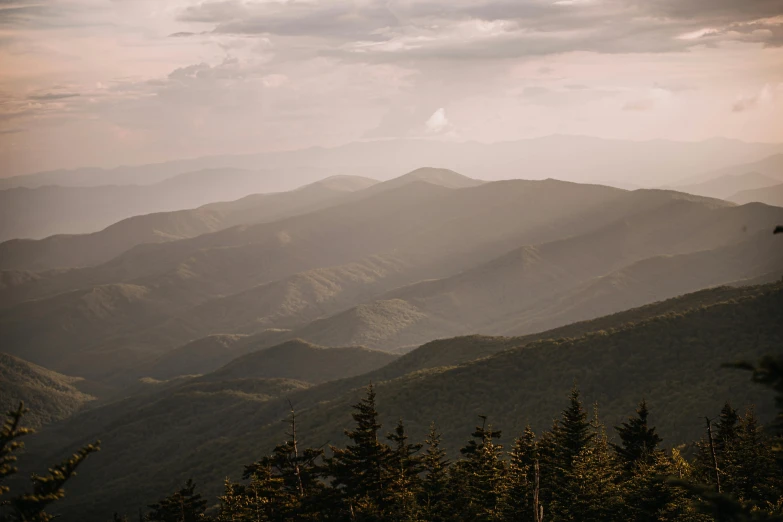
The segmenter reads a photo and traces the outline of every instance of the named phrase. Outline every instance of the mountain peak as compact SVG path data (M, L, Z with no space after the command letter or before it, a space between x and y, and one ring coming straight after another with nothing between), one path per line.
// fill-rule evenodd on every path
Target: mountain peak
M296 190L304 190L310 188L317 187L324 188L340 192L353 192L365 189L380 183L378 180L362 176L344 175L334 175L302 187Z
M460 188L476 186L482 184L482 181L467 177L452 170L443 168L427 167L423 167L414 170L400 177L394 179L387 183L398 181L407 182L414 181L424 181L433 184L450 188Z

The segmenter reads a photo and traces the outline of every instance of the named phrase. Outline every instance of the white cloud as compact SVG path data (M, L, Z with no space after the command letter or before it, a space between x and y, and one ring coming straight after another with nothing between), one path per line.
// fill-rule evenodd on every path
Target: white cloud
M427 130L431 133L436 134L441 132L445 130L448 126L449 122L446 116L444 108L440 108L435 111L425 123Z

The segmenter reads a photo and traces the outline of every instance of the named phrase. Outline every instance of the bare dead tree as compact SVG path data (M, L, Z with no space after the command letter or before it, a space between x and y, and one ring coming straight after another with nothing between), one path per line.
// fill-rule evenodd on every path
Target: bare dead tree
M712 437L711 420L707 417L705 417L707 427L707 431L709 442L713 463L715 475L717 490L718 493L721 493L721 489L720 474L713 436Z
M540 503L539 499L540 487L540 473L539 462L537 458L534 462L535 483L533 499L534 517L535 522L543 522L543 507Z

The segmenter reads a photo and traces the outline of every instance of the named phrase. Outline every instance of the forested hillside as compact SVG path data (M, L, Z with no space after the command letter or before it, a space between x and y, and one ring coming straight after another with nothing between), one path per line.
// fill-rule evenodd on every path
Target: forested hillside
M720 367L725 361L752 360L778 351L783 338L783 325L777 320L783 301L783 287L778 283L761 287L711 290L528 338L461 338L429 344L372 373L304 388L262 379L213 380L207 376L152 395L141 396L81 413L30 444L31 451L50 460L86 441L101 437L102 453L85 465L83 475L73 483L62 512L99 514L122 504L129 513L138 509L133 497L152 498L160 491L170 491L192 476L211 499L218 493L223 476L238 477L242 467L270 451L283 437L290 399L298 414L298 433L303 444L319 447L326 443L342 446L342 429L350 425L349 407L360 398L370 381L377 385L379 418L389 430L402 417L412 440L422 440L433 420L442 432L444 449L454 458L480 415L487 415L495 429L503 430L506 445L529 424L537 432L547 429L576 381L586 404L599 403L602 421L611 426L632 414L639 400L644 397L655 415L655 423L668 448L701 437L704 415L714 415L728 399L739 410L752 403L761 422L770 421L774 411L769 393L749 383L746 373ZM157 456L154 460L138 462L138 452ZM198 448L198 459L192 459L192 448ZM139 437L140 433L155 433L154 437Z
M16 407L20 401L24 401L33 411L26 418L26 425L36 429L46 424L67 418L95 399L90 393L92 387L81 378L63 375L4 353L0 353L0 407L4 413Z

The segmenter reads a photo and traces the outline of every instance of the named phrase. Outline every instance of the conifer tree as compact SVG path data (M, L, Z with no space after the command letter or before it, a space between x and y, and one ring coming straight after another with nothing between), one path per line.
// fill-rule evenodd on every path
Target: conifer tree
M736 442L737 438L737 432L739 416L736 410L731 407L730 403L727 402L722 409L716 426L715 441L716 450L720 453L729 451Z
M250 478L250 483L245 487L244 514L247 520L254 522L273 522L295 520L295 497L285 491L283 479L274 475L271 466L267 465L257 466Z
M769 504L778 501L781 496L781 469L776 464L770 443L759 424L753 408L749 408L737 424L736 435L734 450L724 464L724 470L725 478L724 483L726 491L741 500L763 504Z
M464 520L487 522L502 519L501 506L506 470L505 463L502 459L502 446L494 442L502 434L486 424L486 417L482 417L482 426L478 426L472 435L472 439L460 451L462 458L453 466L451 475L453 483L452 498L452 505Z
M592 441L595 435L587 418L587 414L582 405L578 388L574 385L569 396L569 406L563 411L559 420L554 422L551 431L543 435L539 448L544 471L542 475L545 503L558 503L562 506L562 501L558 499L558 495L568 490L568 482L573 470L574 461Z
M15 496L5 503L10 507L10 515L4 517L7 521L32 522L47 522L57 517L45 511L51 504L65 496L64 486L70 479L76 475L76 470L90 454L99 451L101 443L97 442L80 448L74 455L49 469L46 475L33 474L31 478L32 484L32 491Z
M421 481L419 476L423 469L421 456L417 454L422 449L422 444L410 444L401 418L395 428L394 432L388 434L387 438L392 443L387 468L389 490L384 505L385 517L391 520L400 521L410 521L417 520L419 513L417 499Z
M375 387L371 385L367 389L366 396L352 407L355 411L352 416L356 424L355 430L346 430L345 434L353 442L344 448L331 446L333 456L325 460L327 472L333 486L338 492L342 500L342 508L357 517L361 514L369 517L373 513L378 513L388 490L386 467L390 453L390 448L379 440L378 436L381 426L377 418Z
M224 482L224 493L218 499L220 502L219 512L217 518L217 522L242 522L247 519L246 514L246 495L245 488L240 484L233 482L227 477Z
M598 410L596 405L593 420L590 424L590 436L583 438L584 446L572 460L571 467L567 469L552 507L553 515L559 520L567 520L577 522L606 522L626 520L620 489L617 483L617 470L610 451L605 429L598 416ZM575 415L570 418L577 421L580 416ZM573 402L571 408L575 411Z
M651 466L657 459L656 453L658 447L662 440L656 432L654 427L648 427L648 421L649 411L645 400L642 400L637 408L635 417L630 417L628 421L615 428L620 438L621 444L611 444L627 473L641 465Z
M704 516L696 512L693 506L693 497L684 489L674 484L672 480L678 483L688 483L693 481L692 468L675 447L668 456L661 451L655 452L653 462L643 461L631 471L630 475L626 475L624 486L625 501L628 508L628 519L638 522L707 522Z
M424 475L419 496L419 503L422 507L424 519L433 522L442 522L446 520L448 508L447 503L449 491L449 483L448 470L449 462L446 456L446 452L440 447L441 441L441 435L433 422L425 441L426 449L422 459L422 464Z
M200 494L195 491L196 485L190 478L182 489L149 506L152 511L146 515L145 520L149 522L204 522L208 520L205 513L208 502Z
M502 508L504 520L514 520L518 518L533 520L532 515L535 509L533 500L535 483L535 464L538 458L538 451L535 435L530 426L526 426L522 435L515 440L513 447L509 454L508 474L503 495Z
M16 465L17 458L14 454L24 449L24 443L18 440L20 438L26 435L33 433L33 430L21 426L21 421L23 417L29 411L21 401L16 409L7 412L0 434L0 495L8 492L9 488L2 483L8 477L18 472Z

